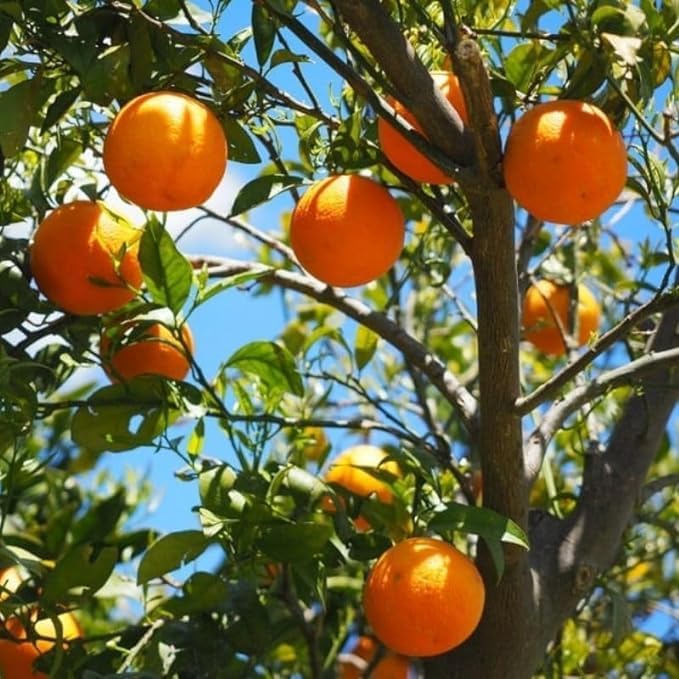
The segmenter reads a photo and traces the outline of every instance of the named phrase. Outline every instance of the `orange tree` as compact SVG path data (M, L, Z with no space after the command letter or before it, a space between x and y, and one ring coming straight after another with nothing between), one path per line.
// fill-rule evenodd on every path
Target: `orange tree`
M678 676L676 633L666 632L677 587L676 420L671 419L679 387L679 307L675 255L677 202L677 4L672 2L431 0L210 0L197 6L187 0L15 0L0 3L0 568L21 568L22 585L0 596L0 616L8 622L36 609L53 618L73 610L84 636L39 656L34 669L54 677L331 677L361 636L373 635L363 612L362 590L372 563L404 535L444 539L474 559L486 583L482 620L468 640L441 655L411 660L411 671L429 677ZM31 271L29 237L47 214L71 201L112 199L102 160L105 134L116 112L135 97L153 91L178 91L201 101L220 121L228 143L228 169L249 177L230 208L194 208L249 244L244 257L185 256L164 227L164 213L148 213L137 253L144 278L125 307L100 317L64 312L38 292ZM289 242L289 214L307 186L328 176L359 173L395 196L405 223L404 247L385 275L350 290L334 288L305 272ZM63 384L81 366L100 363L98 339L116 317L161 321L192 367L188 382L147 375L112 384ZM196 486L197 529L156 534L129 521L149 494L149 484L93 476L99 459L148 445L176 456L179 480ZM226 290L285 304L288 322L278 334L232 349L212 374L201 367L199 333L193 355L180 330L198 308L218 307ZM401 471L367 470L390 488L393 502L353 494L324 477L341 439L352 433L384 449ZM523 340L520 311L526 290L543 278L570 289L568 309L544 317L563 335L554 356ZM560 99L584 101L589 125L558 117L531 123L548 146L518 134L512 149L512 177L522 177L518 206L504 187L503 144L514 123L537 104ZM452 181L419 184L392 164L379 146L377 119L384 119ZM162 123L116 157L123 165L143 152L159 155L131 186L136 191L156 165L196 183L202 162L185 165L163 146ZM380 254L369 224L381 225L382 210L359 196L365 240L348 251L349 259ZM601 307L601 325L579 344L578 288L585 284ZM453 68L467 108L464 121L428 74ZM222 552L222 566L177 580L173 572L214 546ZM591 204L590 190L614 203L605 213L571 212L571 204ZM303 452L315 443L314 430L329 440L317 463ZM122 592L139 598L137 616L117 605ZM620 139L625 149L628 176L621 192ZM110 253L116 272L129 250ZM530 215L531 189L542 214ZM369 517L361 531L351 519Z

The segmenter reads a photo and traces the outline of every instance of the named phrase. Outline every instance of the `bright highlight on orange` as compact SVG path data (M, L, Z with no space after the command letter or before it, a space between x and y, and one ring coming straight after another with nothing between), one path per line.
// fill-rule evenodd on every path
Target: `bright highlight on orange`
M351 287L365 284L380 277L397 261L403 247L405 232L404 218L397 202L384 187L370 179L359 175L336 175L316 182L310 186L295 207L291 218L290 237L293 250L303 267L321 281L334 286Z
M376 635L387 647L400 654L417 657L426 657L441 654L463 643L475 630L481 618L485 600L485 586L477 568L471 560L449 543L426 537L414 537L399 542L381 555L371 571L365 585L363 601L365 616Z
M133 299L142 282L142 275L137 256L141 231L133 227L121 217L113 213L99 202L76 201L59 206L46 217L35 232L30 251L32 272L38 286L48 299L63 310L80 315L93 315L114 311Z
M162 91L144 94L128 102L120 111L110 126L104 143L103 158L105 171L114 187L127 199L144 208L161 211L182 210L200 205L210 197L223 177L227 162L227 144L222 125L210 108L196 99L180 92Z
M627 155L622 136L603 111L591 104L574 100L558 100L537 105L524 114L511 128L507 141L503 165L506 188L520 206L539 219L562 224L574 225L597 217L613 204L625 186L627 174Z

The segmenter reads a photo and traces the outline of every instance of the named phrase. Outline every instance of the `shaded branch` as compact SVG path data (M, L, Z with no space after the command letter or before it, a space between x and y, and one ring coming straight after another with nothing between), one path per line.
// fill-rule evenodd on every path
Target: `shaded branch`
M668 308L678 303L678 292L674 288L657 295L651 300L630 313L627 317L600 337L579 357L527 396L516 399L516 410L521 415L528 414L542 403L556 396L563 387L580 374L601 354L618 340L625 336L640 322L654 313Z
M359 323L372 330L403 354L404 358L415 366L426 376L442 395L455 409L464 425L473 437L476 431L477 404L475 399L437 357L418 341L382 313L374 311L362 302L348 296L342 291L327 285L307 276L280 269L273 269L257 263L206 255L188 257L195 268L207 267L209 275L220 277L232 276L239 273L263 271L267 274L262 278L275 285L301 293L335 308Z
M570 391L566 397L552 406L536 429L529 436L525 451L529 485L533 483L542 464L542 460L548 444L567 418L579 408L610 391L619 387L638 383L641 378L662 368L679 366L679 347L658 352L651 352L631 362L593 378L582 385Z
M426 69L404 36L400 25L392 19L380 3L374 0L335 0L334 3L342 17L366 46L393 85L399 100L416 118L433 146L437 147L458 166L469 167L473 165L474 153L472 137L469 130L464 125L459 115L435 86Z

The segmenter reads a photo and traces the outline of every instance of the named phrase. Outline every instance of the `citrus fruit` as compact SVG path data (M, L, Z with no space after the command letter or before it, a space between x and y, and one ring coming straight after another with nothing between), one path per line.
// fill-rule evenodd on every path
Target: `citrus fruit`
M0 638L0 675L5 679L47 679L47 674L33 670L33 663L41 655L51 650L59 637L65 641L82 637L82 631L74 615L70 612L62 613L58 617L61 628L61 636L57 632L57 627L51 618L37 619L37 611L32 616L30 636L22 622L17 616L12 616L1 623L7 638Z
M572 291L570 286L560 285L548 280L541 280L527 289L523 304L523 314L524 338L545 354L560 356L567 352L562 329L568 334L572 334L572 329L569 325L569 315ZM577 321L577 345L582 346L588 341L592 333L599 329L601 313L600 305L587 287L581 284L578 288Z
M627 155L622 136L603 111L591 104L574 100L558 100L537 105L524 114L511 128L507 141L503 165L506 187L517 203L538 219L562 224L573 225L599 216L618 198L626 182L627 170Z
M183 380L188 374L190 367L190 361L186 354L181 342L171 329L161 323L135 319L122 322L119 326L108 330L103 333L100 340L100 355L104 369L113 381L127 381L141 375L156 375L170 379ZM192 354L194 350L194 342L188 325L184 324L181 328L183 342Z
M363 671L372 661L378 650L378 643L372 638L368 636L360 636L349 652L350 655L355 657L340 661L338 671L338 679L408 679L410 662L406 657L387 651L375 665L369 675Z
M162 211L179 210L197 206L209 198L223 177L227 161L227 145L222 125L210 108L193 97L178 92L160 91L143 94L133 99L123 106L110 126L104 143L103 158L105 171L113 186L126 198L144 208Z
M58 207L44 219L35 232L30 251L32 272L38 286L49 300L67 312L80 315L94 315L116 310L133 299L142 282L142 275L137 256L140 231L100 203L88 201L74 201Z
M403 655L423 657L441 654L461 644L473 633L481 618L485 599L484 583L474 563L453 546L440 540L424 537L412 537L399 542L381 555L370 572L365 585L363 600L365 615L375 634L388 648Z
M290 234L292 248L303 267L316 278L330 285L349 287L365 284L384 274L397 261L403 246L405 231L404 219L397 202L383 186L365 177L357 175L336 175L316 182L310 186L297 204L291 217Z
M379 501L387 504L393 502L393 494L388 484L378 476L380 472L386 472L395 476L400 476L400 471L398 465L394 460L387 460L387 453L375 445L361 444L348 449L343 452L334 459L325 475L325 480L329 483L337 484L359 497L366 498L374 494ZM370 525L366 518L358 516L354 522L357 529L361 531L369 530ZM334 511L333 499L325 495L322 505L326 511ZM371 470L375 471L378 475L372 474Z
M440 184L451 184L455 181L422 153L405 137L388 122L380 117L377 122L378 136L380 147L389 160L402 172L414 180L420 182ZM468 115L464 98L457 76L448 71L435 71L430 73L434 84L456 110L463 122L468 123ZM411 112L393 98L389 98L389 102L397 114L402 117L419 132L423 130Z

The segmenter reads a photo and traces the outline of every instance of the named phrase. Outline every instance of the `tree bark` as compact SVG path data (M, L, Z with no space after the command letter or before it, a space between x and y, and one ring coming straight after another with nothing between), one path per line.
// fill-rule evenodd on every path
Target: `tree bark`
M398 26L377 0L332 0L344 20L368 48L392 84L400 100L412 111L432 145L465 170L457 178L468 201L474 226L470 252L476 284L478 315L479 392L479 430L477 442L482 462L485 505L516 521L529 532L531 548L528 553L517 548L506 549L506 569L497 584L489 556L481 542L478 559L488 591L482 622L468 641L452 652L425 662L426 676L438 679L529 679L541 663L546 649L579 601L592 588L595 576L613 564L624 531L632 516L639 493L679 394L679 369L666 364L639 376L640 391L629 401L603 453L590 456L585 463L583 486L576 509L563 521L545 512L528 513L528 495L536 470L527 468L520 417L528 412L520 407L518 350L519 340L519 309L512 202L503 187L501 168L502 154L489 84L477 45L470 39L461 40L454 51L454 68L461 81L472 125L466 129L446 101L431 86L431 80ZM679 346L679 306L666 310L650 350L661 351ZM550 440L528 443L543 450Z

